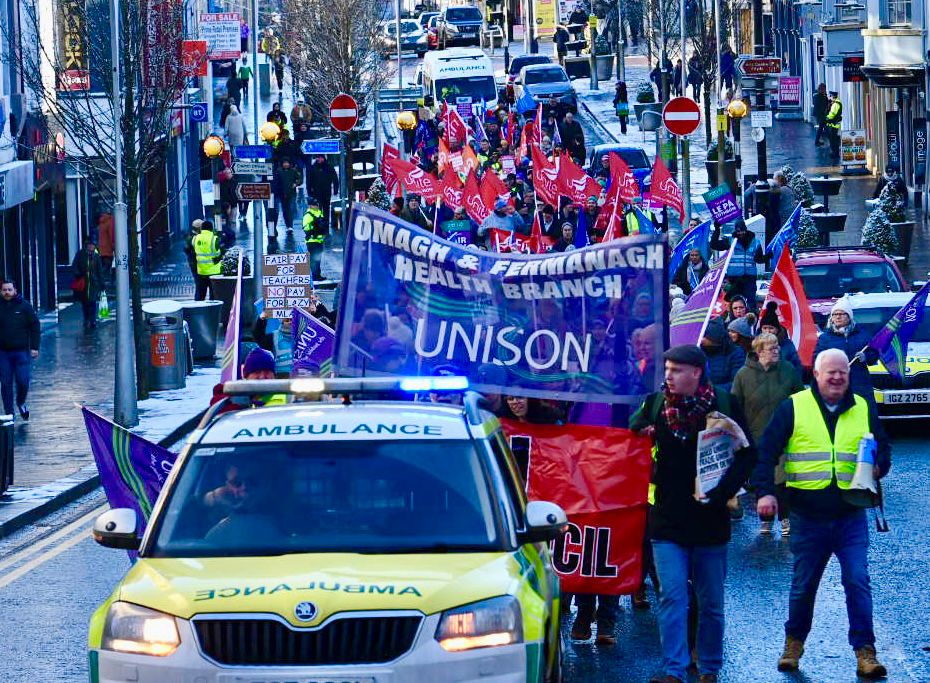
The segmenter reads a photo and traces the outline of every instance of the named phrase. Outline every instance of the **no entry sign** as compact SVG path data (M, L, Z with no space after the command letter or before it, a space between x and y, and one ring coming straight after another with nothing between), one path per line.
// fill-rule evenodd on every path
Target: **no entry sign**
M332 101L330 107L330 118L331 124L336 130L344 133L348 132L354 128L358 121L358 108L356 100L348 94L343 93L336 96Z
M700 107L693 99L685 97L677 97L669 101L662 110L663 122L667 130L673 135L686 136L697 130L700 125Z

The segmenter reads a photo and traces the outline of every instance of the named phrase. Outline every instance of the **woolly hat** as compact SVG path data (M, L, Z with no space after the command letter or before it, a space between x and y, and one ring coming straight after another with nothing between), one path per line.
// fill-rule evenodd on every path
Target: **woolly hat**
M724 343L726 336L726 329L722 321L718 318L713 318L708 323L704 335L706 337L712 342L718 345Z
M273 354L266 350L261 348L254 348L248 355L245 360L243 370L243 377L247 377L251 374L263 371L269 371L274 372L275 368L275 359Z
M748 315L747 317L738 318L729 323L727 330L733 332L739 335L750 339L754 336L752 326L752 321Z
M849 317L851 323L854 319L853 308L851 307L849 298L845 295L836 301L831 309L831 317L834 312L840 311L845 312Z
M765 306L765 310L761 316L760 321L760 326L771 326L779 330L782 328L777 314L777 304L773 301L768 301Z

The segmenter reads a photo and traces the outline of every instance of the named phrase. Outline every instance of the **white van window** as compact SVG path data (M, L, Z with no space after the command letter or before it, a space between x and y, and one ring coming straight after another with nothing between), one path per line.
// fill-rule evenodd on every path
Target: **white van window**
M446 100L458 97L471 97L474 103L483 100L489 102L497 98L496 86L493 76L477 76L473 77L439 79L434 83L437 100Z

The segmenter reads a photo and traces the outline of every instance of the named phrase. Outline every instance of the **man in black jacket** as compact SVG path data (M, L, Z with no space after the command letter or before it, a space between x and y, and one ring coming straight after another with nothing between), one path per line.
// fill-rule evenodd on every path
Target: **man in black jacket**
M16 404L23 420L29 420L29 411L26 401L29 386L32 360L38 358L40 339L40 323L32 306L17 291L14 282L0 280L0 382L4 414L13 414L14 384Z
M631 418L630 429L653 436L655 447L653 475L654 497L649 522L654 558L660 585L658 617L664 672L652 679L650 683L684 683L690 660L688 644L688 580L692 580L697 598L699 614L697 645L700 683L715 683L722 664L724 625L724 588L727 546L731 533L727 500L735 496L755 465L756 454L742 410L734 396L710 385L705 372L707 361L704 353L694 345L679 345L664 352L665 382L662 392L648 395L642 407ZM695 489L698 433L705 428L708 414L714 411L721 413L741 429L746 445L734 451L732 461L717 485L698 500Z
M330 204L333 193L339 194L339 179L335 170L325 157L321 155L316 157L306 171L307 195L315 197L318 201L327 225L330 218Z

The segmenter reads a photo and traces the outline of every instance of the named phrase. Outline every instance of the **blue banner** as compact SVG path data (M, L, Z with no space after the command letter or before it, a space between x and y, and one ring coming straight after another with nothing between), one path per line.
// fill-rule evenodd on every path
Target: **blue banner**
M336 346L336 364L340 375L406 374L423 375L452 370L470 377L473 387L482 392L566 400L636 404L662 380L661 354L667 331L668 298L664 236L640 235L567 252L538 255L501 254L461 247L363 203L355 204L345 246L346 262Z

